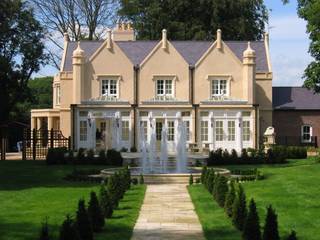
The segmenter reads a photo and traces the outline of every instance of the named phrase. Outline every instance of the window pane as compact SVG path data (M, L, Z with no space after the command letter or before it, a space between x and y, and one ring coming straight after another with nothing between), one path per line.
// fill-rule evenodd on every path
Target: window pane
M311 141L311 127L307 125L306 125L302 127L302 137L303 141Z
M243 137L242 135L243 141L250 141L250 121L243 121L243 130L242 128Z
M190 139L190 121L184 121L184 122L186 129L186 140L189 141Z
M80 136L79 134L80 141L86 141L87 139L87 121L80 121L79 130Z
M174 121L169 121L167 122L168 126L168 141L174 141Z
M227 80L213 80L212 83L212 96L219 96L226 95L227 93Z
M201 121L201 141L208 141L208 121Z
M109 94L108 93L109 80L102 80L102 84L101 82L102 86L101 85L102 92L100 93L104 96Z
M164 80L158 80L157 83L157 95L163 95L164 93Z
M110 80L110 88L109 86L110 90L110 94L108 95L112 96L116 96L117 94L117 81L115 80Z
M172 95L172 80L166 80L165 90L165 94L168 95Z
M235 121L228 121L228 141L235 141Z
M224 135L223 128L223 121L216 121L215 123L215 127L216 141L223 141L223 133Z
M122 140L124 141L128 141L129 139L129 121L122 121Z

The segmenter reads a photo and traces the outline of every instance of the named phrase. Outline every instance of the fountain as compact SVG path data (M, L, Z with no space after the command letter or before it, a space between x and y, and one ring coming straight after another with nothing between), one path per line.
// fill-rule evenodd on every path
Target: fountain
M160 164L162 172L162 173L166 173L167 171L168 152L167 144L167 127L165 123L162 128L161 137L161 147L160 160Z
M120 119L118 115L116 115L115 119L112 119L112 148L118 150L119 152L120 148Z
M156 134L155 119L152 118L152 116L150 116L150 120L151 134L150 142L148 146L148 153L150 169L151 174L154 170L153 168L156 161L157 156L156 149Z
M139 136L140 142L140 147L141 155L142 167L143 173L147 173L148 169L148 165L147 150L146 141L144 133L144 129L143 126L140 126L139 130L140 138Z
M186 127L183 121L182 120L181 113L179 113L177 114L178 120L177 133L176 156L176 168L178 173L188 172L187 171L187 164L186 145Z

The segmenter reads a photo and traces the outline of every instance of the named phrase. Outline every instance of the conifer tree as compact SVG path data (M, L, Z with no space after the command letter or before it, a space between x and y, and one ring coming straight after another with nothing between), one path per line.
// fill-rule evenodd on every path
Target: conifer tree
M78 209L76 213L76 225L77 231L81 240L93 240L93 233L92 226L87 210L85 205L85 201L82 199L80 199L78 205Z
M213 192L214 184L214 180L215 174L213 170L214 169L210 169L208 174L207 181L207 187L209 192L211 193Z
M263 240L280 240L280 238L278 230L278 226L277 215L271 205L267 207L267 214L265 222L264 230L263 235Z
M50 240L49 231L48 222L47 217L44 222L43 221L40 233L39 240Z
M101 185L99 195L100 207L101 205L102 212L105 218L111 218L112 214L113 214L113 210L111 200L109 194L104 185Z
M67 214L66 218L62 224L60 231L59 240L80 240L79 237L77 230L75 228L74 223L70 216L68 215Z
M225 176L221 175L218 179L217 183L214 185L216 185L215 189L216 193L216 200L218 204L220 207L224 207L225 202L227 193L228 191L228 180Z
M117 175L115 174L109 178L107 186L107 190L110 198L112 209L114 209L118 207L119 201L119 186L117 184Z
M126 183L126 190L129 190L131 186L131 174L130 170L128 166L127 165L125 169Z
M140 184L144 184L144 178L142 174L140 174L139 183Z
M249 210L244 227L243 234L243 239L246 240L261 240L260 222L259 219L258 213L256 207L256 205L253 199L251 199L249 206Z
M242 186L240 185L239 185L236 197L233 205L232 214L232 221L236 228L242 231L246 220L247 212L246 201L246 197Z
M193 185L194 181L193 176L194 175L190 174L189 179L189 185Z
M201 183L204 184L205 184L205 180L207 172L207 166L205 166L202 168L201 177Z
M225 209L227 216L231 217L232 215L232 207L236 197L236 195L234 183L235 182L231 181L229 187L228 192L226 198L225 205Z
M92 225L93 231L96 232L100 232L103 227L105 223L104 218L101 208L96 194L93 190L90 195L90 199L88 209L88 214L90 218Z
M214 199L217 200L217 196L218 198L217 193L218 193L217 188L220 176L219 174L215 174L213 180L213 187L212 194Z
M293 229L287 239L288 240L297 240L297 238L296 233Z

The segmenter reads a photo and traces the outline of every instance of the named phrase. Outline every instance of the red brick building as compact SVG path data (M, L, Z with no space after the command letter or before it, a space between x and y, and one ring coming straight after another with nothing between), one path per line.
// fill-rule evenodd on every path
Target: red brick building
M303 145L318 146L318 136L320 136L320 94L315 94L311 91L302 87L273 87L273 107L274 111L273 116L273 124L275 128L276 136L276 143L283 145Z

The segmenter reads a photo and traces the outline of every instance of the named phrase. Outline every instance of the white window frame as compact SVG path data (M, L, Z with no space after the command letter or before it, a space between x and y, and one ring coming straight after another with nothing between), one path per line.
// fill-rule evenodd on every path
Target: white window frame
M227 141L235 141L236 139L236 121L234 120L229 120L231 119L227 120L227 130L228 134ZM234 126L230 126L231 122L233 125Z
M118 98L119 96L119 80L112 78L103 78L102 80L101 78L100 85L100 96L105 96L114 97ZM110 89L111 85L111 82L114 81L115 83L116 89L116 93L110 93L111 87ZM108 89L107 93L104 93L103 95L103 88L104 82L107 82Z
M87 120L80 120L79 123L79 141L82 142L86 142L88 139L88 125ZM81 125L84 124L84 126ZM81 131L83 130L84 132Z
M222 97L229 97L230 95L231 83L232 79L232 75L226 74L228 75L207 75L207 80L211 81L210 82L209 87L209 98ZM215 94L213 93L214 81L222 81L220 80L226 81L226 93L224 94L220 94L222 93Z
M214 128L214 132L215 140L216 142L220 142L225 141L224 135L225 136L224 130L225 126L224 126L226 121L223 120L225 119L218 119L216 120L215 121ZM219 126L218 128L218 122L222 123L222 126ZM218 132L218 130L222 130L222 132Z
M128 120L122 120L121 123L121 140L126 142L127 141L131 140L130 139L130 121Z
M60 84L57 84L55 87L55 105L59 106L61 103L61 89Z
M208 142L209 140L209 121L207 120L200 120L200 136L201 142Z
M307 124L305 124L301 126L301 142L305 143L309 143L312 142L312 134L313 130L311 125ZM307 134L311 135L310 136L310 138L308 139L304 139L304 135ZM305 132L304 129L306 127L310 128L309 129L309 133Z
M167 138L167 140L170 141L174 141L175 139L175 124L174 120L167 120L167 130L168 128L167 135L168 133Z
M154 75L153 78L154 83L155 97L170 97L174 98L175 96L176 90L176 86L177 76L175 75ZM158 81L160 80L164 81L163 86L163 94L158 94ZM172 81L171 88L171 94L167 94L166 91L166 81Z
M252 125L250 120L246 119L243 119L242 122L242 141L247 142L251 141L251 125ZM250 123L249 124L248 128L246 125L246 128L244 123L246 122ZM248 129L248 132L245 132L245 128Z

